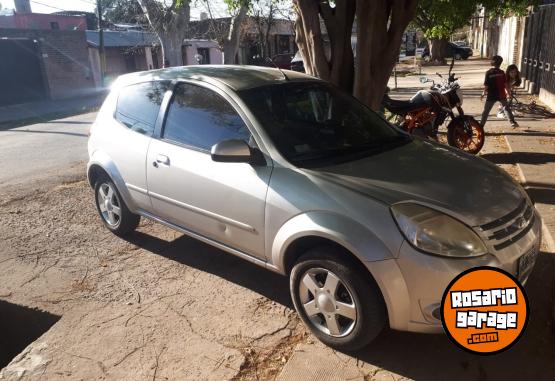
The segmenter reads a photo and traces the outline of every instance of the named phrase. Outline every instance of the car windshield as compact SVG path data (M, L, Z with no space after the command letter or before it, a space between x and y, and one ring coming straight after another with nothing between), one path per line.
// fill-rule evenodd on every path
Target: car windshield
M327 165L356 159L388 150L410 141L410 137L393 127L377 114L349 95L325 83L289 83L262 87L241 91L240 95L268 134L279 151L287 160L298 166L310 166Z

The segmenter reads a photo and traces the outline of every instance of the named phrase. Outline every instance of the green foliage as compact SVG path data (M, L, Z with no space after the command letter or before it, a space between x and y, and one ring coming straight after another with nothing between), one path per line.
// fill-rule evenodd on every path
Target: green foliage
M539 0L506 0L500 1L488 0L484 0L480 2L486 9L490 18L500 16L504 17L512 15L522 16L527 14L529 6L535 6L539 4Z
M135 23L144 24L148 23L140 6L136 0L101 0L104 11L103 17L107 22L116 23L129 23L133 24Z
M240 7L245 6L251 6L249 5L253 2L250 0L224 0L224 2L230 11L235 11L239 9Z
M418 4L417 13L413 22L417 26L422 30L427 38L447 38L458 29L469 24L472 16L476 9L478 1L472 0L420 0Z
M521 15L525 15L529 6L538 4L538 0L420 0L418 5L416 17L412 22L421 29L427 38L447 38L458 29L469 24L474 13L482 6L486 9L487 17L492 18L498 16Z

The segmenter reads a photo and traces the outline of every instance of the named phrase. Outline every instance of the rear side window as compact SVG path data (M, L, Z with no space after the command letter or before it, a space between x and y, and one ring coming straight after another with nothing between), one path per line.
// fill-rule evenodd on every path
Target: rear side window
M148 136L152 136L162 100L166 91L171 83L167 81L160 81L156 82L148 82L127 86L121 89L119 93L115 115L116 120L132 130Z
M208 89L193 85L181 83L177 85L174 91L174 96L170 105L164 129L163 138L203 150L209 150L215 144L224 140L235 139L249 141L250 133L243 121L234 109L223 97Z

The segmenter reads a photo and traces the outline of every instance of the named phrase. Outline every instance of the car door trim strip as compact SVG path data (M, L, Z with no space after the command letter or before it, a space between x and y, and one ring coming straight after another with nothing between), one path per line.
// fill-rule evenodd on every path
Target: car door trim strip
M150 196L159 200L164 201L169 203L191 211L211 218L217 220L226 224L232 225L241 229L249 231L254 233L256 230L255 228L249 225L229 218L185 203L176 200L153 192L147 192Z
M145 195L148 195L148 191L147 190L131 184L127 183L125 183L126 187L129 189Z
M167 221L143 210L139 210L138 213L144 217L160 223L196 239L237 256L258 265L269 269L276 272L281 272L278 268L272 265L268 265L266 261L262 260L251 255L226 245L185 228Z

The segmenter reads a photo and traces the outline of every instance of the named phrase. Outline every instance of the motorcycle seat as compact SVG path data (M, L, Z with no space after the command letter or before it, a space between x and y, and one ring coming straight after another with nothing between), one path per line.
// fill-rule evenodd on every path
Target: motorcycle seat
M390 98L387 94L384 97L382 103L385 108L394 114L398 114L402 115L419 108L426 107L429 103L429 101L425 95L419 92L409 100L398 100Z

